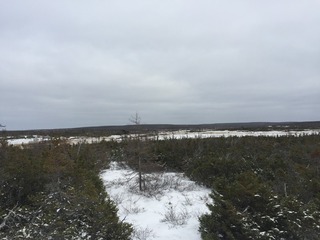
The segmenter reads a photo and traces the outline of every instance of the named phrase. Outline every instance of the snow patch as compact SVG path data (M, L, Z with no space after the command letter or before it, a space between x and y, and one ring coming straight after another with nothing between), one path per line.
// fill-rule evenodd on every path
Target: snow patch
M199 224L199 217L208 211L206 204L211 202L209 195L211 191L208 189L198 185L180 173L153 173L152 177L158 178L165 182L169 179L171 184L159 184L159 191L148 193L139 191L137 186L136 177L131 177L137 173L129 168L122 168L119 164L112 162L109 169L102 172L101 177L104 183L106 190L110 197L116 204L119 210L119 217L129 223L133 224L134 228L133 240L150 239L165 240L169 239L174 240L182 239L187 240L201 240L200 233L198 232Z
M229 130L210 130L192 131L188 130L170 131L164 131L154 134L139 135L139 138L147 139L160 140L173 139L196 138L210 138L229 137L260 136L274 137L287 136L300 136L316 134L320 134L320 129L316 129L312 130L300 130L284 131L286 130L278 131L251 131ZM66 140L69 144L88 143L98 143L102 141L113 141L120 142L124 139L132 139L137 138L137 134L125 134L123 135L117 135L94 137L76 136L65 138L60 138ZM37 142L50 140L50 137L46 136L41 136L35 135L31 137L25 137L16 138L8 137L8 143L12 145L17 145L37 143Z

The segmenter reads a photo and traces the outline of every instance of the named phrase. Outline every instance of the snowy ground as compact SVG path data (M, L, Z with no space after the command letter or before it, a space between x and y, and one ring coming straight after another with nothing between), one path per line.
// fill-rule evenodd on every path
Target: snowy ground
M210 190L200 186L191 181L180 173L157 173L145 175L146 183L146 189L143 193L138 190L137 177L137 173L126 167L119 167L118 163L112 162L109 169L105 170L101 175L108 193L111 198L118 206L120 219L133 224L134 228L133 240L145 240L149 239L166 240L176 240L180 239L187 240L201 240L200 235L198 231L199 225L198 217L208 211L206 204L210 202L209 194Z
M177 139L188 138L200 138L221 137L225 137L236 136L240 137L247 136L266 136L270 137L285 136L298 136L316 134L320 134L320 129L315 129L313 130L303 130L295 131L297 130L287 131L251 131L229 130L213 130L191 131L187 130L173 131L166 131L160 132L155 135L145 135L144 137L148 139L154 139L163 140L173 138ZM137 135L133 134L129 134L127 135L116 135L96 137L89 137L77 136L66 138L66 140L71 144L76 144L82 142L92 143L104 141L121 141L125 138L133 138ZM31 137L9 138L8 140L9 144L16 145L35 143L41 141L45 141L51 138L47 136L41 136L35 135ZM141 135L138 136L141 137Z

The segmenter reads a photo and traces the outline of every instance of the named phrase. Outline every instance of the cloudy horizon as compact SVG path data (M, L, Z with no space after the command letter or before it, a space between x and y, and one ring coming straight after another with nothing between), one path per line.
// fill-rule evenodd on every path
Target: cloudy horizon
M61 1L34 0L22 1L2 1L0 11L0 124L5 125L8 130L63 128L129 124L129 117L138 111L144 124L192 124L241 122L320 121L320 96L320 2L315 0L305 1L233 1L213 1L171 0L157 1L143 0L131 1L125 0Z

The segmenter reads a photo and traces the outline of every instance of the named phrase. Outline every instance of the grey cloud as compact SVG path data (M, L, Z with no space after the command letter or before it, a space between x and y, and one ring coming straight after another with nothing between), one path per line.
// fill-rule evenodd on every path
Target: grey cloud
M318 26L320 5L318 1L268 1L264 2L241 1L184 1L180 0L155 2L144 1L43 1L10 1L2 3L0 10L0 109L0 123L6 124L8 129L47 128L115 124L127 124L131 113L139 111L145 123L194 123L217 122L319 120L319 93L320 31Z

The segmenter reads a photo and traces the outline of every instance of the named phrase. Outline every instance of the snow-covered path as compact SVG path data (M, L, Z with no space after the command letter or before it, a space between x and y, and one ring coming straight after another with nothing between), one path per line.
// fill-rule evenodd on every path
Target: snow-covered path
M138 240L146 239L168 240L177 240L181 239L186 240L201 240L200 235L198 231L199 225L198 217L208 211L206 205L210 200L209 196L210 190L199 186L179 173L161 173L145 175L145 177L151 179L147 184L151 189L142 194L138 191L138 187L136 183L136 173L128 168L124 169L118 167L118 164L112 163L110 169L104 171L101 175L108 193L112 200L117 204L119 211L119 217L130 223L132 223L135 229L133 239Z

